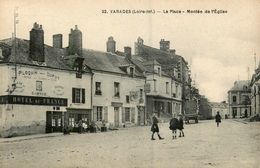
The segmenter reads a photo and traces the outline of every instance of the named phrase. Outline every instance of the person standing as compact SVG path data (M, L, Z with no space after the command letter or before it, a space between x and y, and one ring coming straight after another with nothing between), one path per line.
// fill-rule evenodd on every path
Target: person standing
M175 114L173 114L173 116L171 120L170 121L170 128L169 126L170 130L172 130L173 135L173 139L176 139L177 138L176 134L177 135L178 121L178 120L175 116Z
M215 120L217 124L217 127L219 127L219 123L221 123L221 117L218 111L215 117Z
M156 132L160 140L165 139L161 137L159 133L158 120L158 118L157 118L155 113L153 113L152 122L152 124L151 128L152 134L151 140L155 140L154 135L155 131Z
M184 126L182 115L180 115L178 121L178 129L180 132L179 137L184 137L184 133L183 128L184 130L183 124Z
M78 130L79 128L78 133L80 133L81 135L83 128L83 124L81 119L80 118L78 125Z

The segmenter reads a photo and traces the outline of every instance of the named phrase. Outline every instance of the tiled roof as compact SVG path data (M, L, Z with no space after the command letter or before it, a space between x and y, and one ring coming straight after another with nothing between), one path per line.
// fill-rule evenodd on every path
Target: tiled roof
M171 64L177 64L177 63L181 58L182 60L182 57L178 55L165 51L148 46L144 45L140 45L142 51L142 55L144 55L148 58L145 59L151 60L156 59L159 63L164 65Z
M213 108L228 108L228 104L226 103L212 102L210 102L210 106Z
M85 58L84 63L85 64L92 69L95 70L110 72L118 73L122 74L126 74L122 67L132 65L134 65L124 57L119 55L108 52L109 53L105 52L90 50L85 50L87 49L83 50L83 57ZM136 69L135 74L138 76L143 76L142 72L141 72L137 70Z
M250 81L248 80L241 80L239 81L235 81L234 86L228 91L249 91L250 90L250 86L248 85L250 85Z
M12 51L10 55L5 55L4 58L4 62L13 62L16 60L17 63L33 65L36 65L35 62L29 59L29 40L19 39L17 38L16 40L17 44L16 55L16 59L13 52ZM64 49L59 49L51 47L52 46L45 45L45 59L46 67L56 68L60 69L71 70L71 68L67 65L65 61L62 57L64 56ZM10 37L9 39L1 40L0 42L5 44L9 46L11 51L13 41Z
M132 63L123 56L120 56L116 54L98 51L93 50L83 49L83 57L85 58L84 63L88 67L94 70L98 70L103 71L124 74L126 74L125 68L121 68L124 66L133 65ZM71 58L75 56L67 56L66 48L61 49L50 47L52 46L45 45L45 59L46 67L48 67L68 70L72 70L71 66L69 66L68 58ZM20 39L16 38L17 43L16 62L18 63L32 65L36 65L35 62L29 59L29 40ZM12 46L12 39L11 38L3 40L0 40L0 45L11 50ZM13 53L8 55L4 56L4 62L15 62L15 57ZM137 69L135 73L137 77L138 76L144 77L141 71ZM90 71L87 67L84 71Z

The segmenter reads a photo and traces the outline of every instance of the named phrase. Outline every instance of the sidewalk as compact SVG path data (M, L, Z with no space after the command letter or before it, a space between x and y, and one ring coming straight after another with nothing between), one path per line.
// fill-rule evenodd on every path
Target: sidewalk
M59 132L60 133L51 133L41 134L37 134L22 136L15 137L9 138L0 138L0 143L2 143L17 142L26 140L37 139L51 137L63 136L63 133ZM73 132L72 134L74 134Z

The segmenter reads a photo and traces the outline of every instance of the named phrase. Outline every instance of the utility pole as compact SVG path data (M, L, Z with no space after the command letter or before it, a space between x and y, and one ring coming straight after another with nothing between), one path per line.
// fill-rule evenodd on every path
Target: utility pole
M17 60L16 52L17 54L16 49L16 42L17 44L16 39L16 26L18 23L19 22L18 17L18 7L15 7L14 12L14 34L13 32L14 40L14 47L13 45L14 49L14 58L15 72L15 76L14 80L16 81L17 77L17 61L16 58Z

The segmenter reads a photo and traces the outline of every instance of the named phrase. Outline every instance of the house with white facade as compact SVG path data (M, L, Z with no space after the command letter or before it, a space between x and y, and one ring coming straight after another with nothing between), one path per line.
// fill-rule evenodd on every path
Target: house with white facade
M109 37L107 44L107 52L96 51L92 50L83 50L83 56L85 60L84 65L88 67L92 70L93 76L92 88L93 106L93 115L92 119L99 125L103 122L107 122L110 126L114 127L118 127L136 125L145 125L145 95L144 93L145 77L136 67L131 61L131 47L125 47L125 52L121 55L116 54L115 49L115 42L112 37Z
M44 32L41 25L35 23L30 33L30 40L18 39L6 39L0 41L1 54L0 63L0 123L0 136L5 137L39 133L62 131L65 124L69 124L72 130L76 127L76 123L81 119L86 121L91 119L92 100L91 93L91 82L92 74L88 68L82 69L83 58L75 52L81 50L81 46L77 46L70 41L69 48L74 46L74 51L61 49L56 46L52 47L44 44ZM74 29L70 34L71 38L80 38L80 36L74 35L81 31Z

